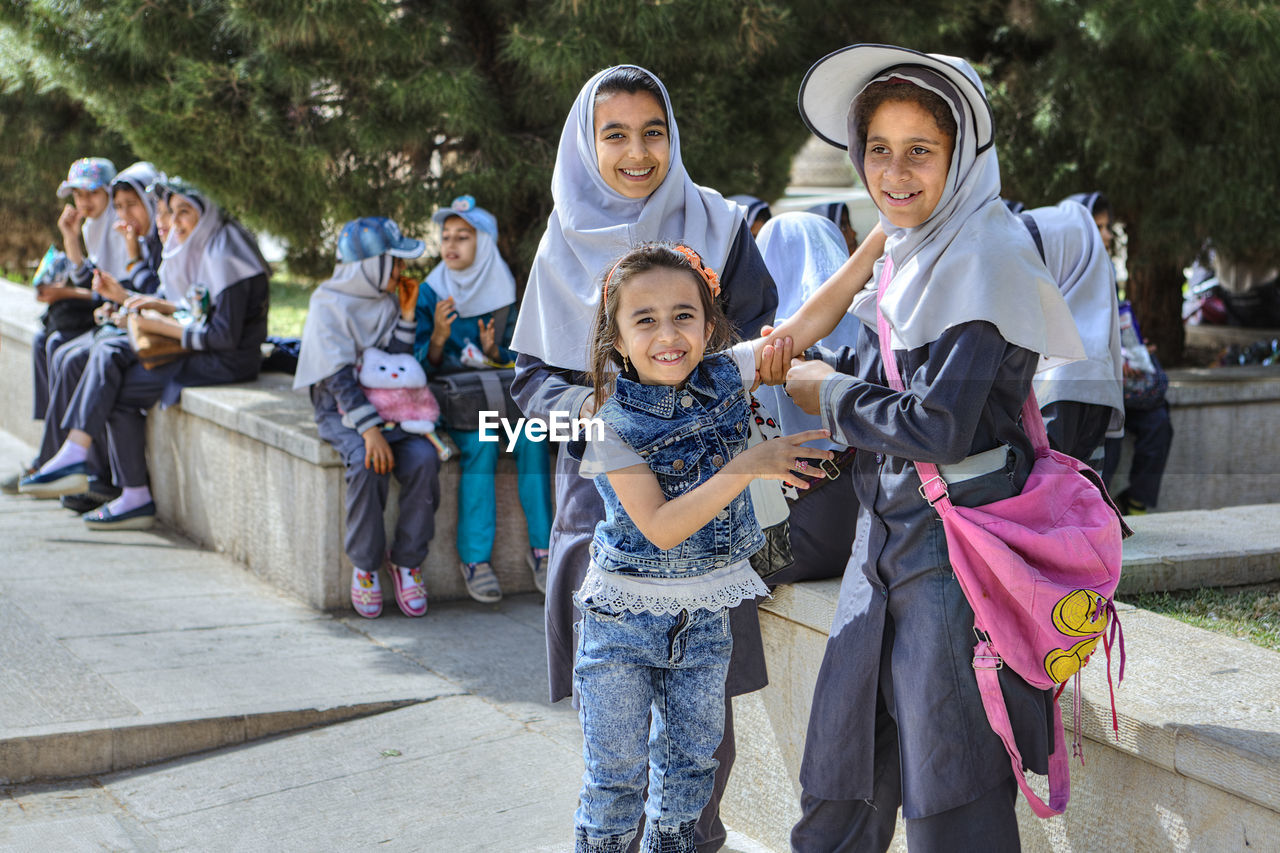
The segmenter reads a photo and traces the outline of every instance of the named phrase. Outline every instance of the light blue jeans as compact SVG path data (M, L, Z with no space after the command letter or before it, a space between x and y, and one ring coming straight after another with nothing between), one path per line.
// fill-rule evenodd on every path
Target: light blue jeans
M718 761L712 756L723 738L725 681L732 645L728 611L685 611L672 615L621 613L596 604L579 605L583 613L574 668L584 739L584 782L575 819L576 853L625 853L643 812L647 818L642 853L692 853L694 824L711 796ZM648 768L648 802L641 800Z
M456 540L459 557L465 563L487 562L491 559L496 529L496 468L499 452L505 447L506 437L502 436L500 442L480 442L479 433L449 430L449 434L459 449L460 475ZM530 548L548 549L553 512L548 442L533 442L521 435L512 450L517 466L517 492L525 516Z

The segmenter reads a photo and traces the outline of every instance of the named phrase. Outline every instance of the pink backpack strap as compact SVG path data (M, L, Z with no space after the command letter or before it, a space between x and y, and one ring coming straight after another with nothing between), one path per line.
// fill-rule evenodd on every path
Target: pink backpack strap
M1022 759L1014 738L1005 702L999 684L997 673L1004 663L984 639L975 646L973 664L985 712L993 730L1001 740L1010 758L1014 777L1033 812L1041 819L1064 813L1070 794L1070 777L1060 707L1057 701L1052 702L1054 717L1054 737L1053 750L1049 757L1049 804L1045 803L1026 782Z
M985 712L992 729L1003 743L1010 758L1015 779L1035 814L1042 818L1063 813L1069 799L1070 787L1068 760L1059 705L1054 700L1054 746L1049 758L1049 804L1044 803L1026 782L1021 755L1017 747L997 673L1004 664L987 639L981 638L974 650L973 666ZM877 315L880 350L889 386L900 393L906 389L892 350L890 327L879 307L892 276L893 260L886 255L877 289ZM934 464L916 461L915 466L922 481L920 492L942 517L952 511L945 482ZM1047 435L1034 393L1030 393L1022 408L1023 426L1037 454L1048 451Z

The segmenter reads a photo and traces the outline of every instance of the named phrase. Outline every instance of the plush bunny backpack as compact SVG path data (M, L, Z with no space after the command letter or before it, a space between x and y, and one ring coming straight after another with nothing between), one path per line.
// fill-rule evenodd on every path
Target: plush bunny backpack
M411 353L392 354L376 348L364 349L357 367L357 377L362 390L381 418L389 425L397 424L406 432L425 435L436 448L441 461L448 459L451 453L440 441L435 432L436 424L440 417L440 406L428 387L424 369Z

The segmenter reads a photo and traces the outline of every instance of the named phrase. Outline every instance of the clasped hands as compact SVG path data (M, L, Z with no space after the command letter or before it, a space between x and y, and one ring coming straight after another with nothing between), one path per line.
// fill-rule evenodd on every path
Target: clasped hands
M785 325L777 328L766 325L761 328L761 338L765 341L760 353L757 384L784 385L784 391L802 411L812 415L818 414L820 405L819 389L823 378L835 370L823 361L807 361L796 356L793 339L786 333Z

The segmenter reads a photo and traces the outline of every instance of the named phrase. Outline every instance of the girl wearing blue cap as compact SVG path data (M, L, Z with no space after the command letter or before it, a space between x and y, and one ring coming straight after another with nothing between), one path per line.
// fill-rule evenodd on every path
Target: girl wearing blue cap
M495 216L476 205L474 197L464 194L432 217L441 227L442 262L431 271L418 295L416 354L430 377L484 366L509 365L515 358L509 347L516 322L516 283L496 244L498 234ZM491 562L496 526L495 472L500 442L480 440L480 431L449 427L449 432L460 451L461 476L459 482L457 547L467 592L477 601L488 603L500 600L502 592ZM521 433L512 448L518 471L518 494L525 516L530 550L526 556L537 590L544 592L552 512L548 443L531 441Z
M427 593L420 571L435 529L434 515L439 495L437 451L427 438L404 431L398 424L389 430L360 387L354 367L363 350L373 347L392 353L411 353L414 339L413 315L418 285L402 275L406 259L420 257L426 247L422 241L405 238L394 221L376 216L346 223L338 240L338 261L331 278L321 284L311 296L293 388L309 388L319 434L333 445L345 462L346 516L345 550L353 566L350 589L354 609L368 619L381 615L383 600L378 571L387 560L398 607L406 616L419 617L427 612ZM384 516L393 472L400 485L399 515L390 551L386 551Z

